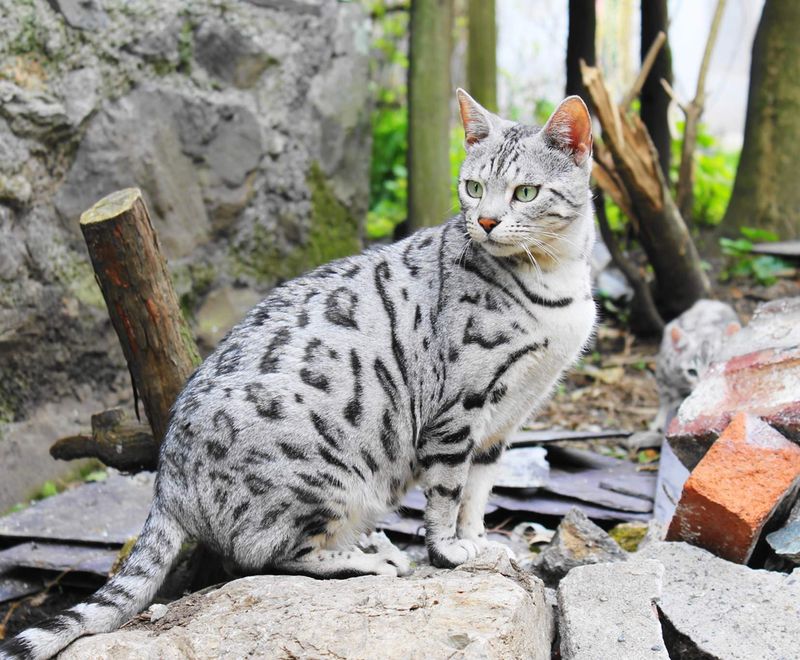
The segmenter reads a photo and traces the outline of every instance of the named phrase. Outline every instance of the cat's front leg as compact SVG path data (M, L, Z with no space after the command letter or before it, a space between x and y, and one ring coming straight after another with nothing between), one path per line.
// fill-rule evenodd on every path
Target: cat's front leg
M457 534L459 538L474 541L481 549L487 545L484 521L485 508L495 480L498 469L498 461L503 452L504 444L499 442L484 450L478 450L473 456L458 515L457 526Z
M418 456L419 465L421 469L420 482L427 500L425 515L426 543L430 560L434 566L448 568L455 567L477 556L479 549L477 544L471 540L458 538L456 532L457 519L468 474L472 447L467 428L466 432L460 440L457 432L442 439L428 442Z

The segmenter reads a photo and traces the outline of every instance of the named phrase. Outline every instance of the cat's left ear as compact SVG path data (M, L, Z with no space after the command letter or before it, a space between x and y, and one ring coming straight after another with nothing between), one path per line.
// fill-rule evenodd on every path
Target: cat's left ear
M468 94L460 87L457 91L457 97L463 126L465 133L465 142L467 148L488 137L492 129L492 124L491 113L480 105Z
M544 135L551 145L571 155L576 165L582 165L592 153L592 126L591 117L587 107L579 96L569 96L559 105L548 120L543 130Z

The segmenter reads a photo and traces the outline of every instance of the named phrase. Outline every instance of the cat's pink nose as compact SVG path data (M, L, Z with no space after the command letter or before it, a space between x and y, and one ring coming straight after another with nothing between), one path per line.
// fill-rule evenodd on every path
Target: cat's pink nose
M488 235L499 223L496 219L481 217L478 221L479 225L483 228Z

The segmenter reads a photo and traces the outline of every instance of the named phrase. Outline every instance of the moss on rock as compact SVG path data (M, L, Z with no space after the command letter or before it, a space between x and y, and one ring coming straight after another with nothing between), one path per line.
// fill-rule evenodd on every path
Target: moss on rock
M234 248L233 255L235 270L241 274L253 277L259 282L273 284L278 281L285 281L322 264L356 253L361 249L358 221L341 201L336 197L318 163L314 162L305 178L311 194L311 211L309 228L304 241L287 253L282 253L271 234L260 225L255 226L252 238L246 249Z

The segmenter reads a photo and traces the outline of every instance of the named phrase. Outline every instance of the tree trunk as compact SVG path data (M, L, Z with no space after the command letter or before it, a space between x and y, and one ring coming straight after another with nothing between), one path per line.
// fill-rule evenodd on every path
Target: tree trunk
M784 239L800 238L800 187L798 181L797 145L800 141L800 43L796 31L800 23L800 3L795 0L766 0L753 45L748 102L743 147L733 192L722 226L723 231L732 235L738 234L739 227L751 226L775 231Z
M568 33L566 59L566 95L579 95L593 112L591 101L583 83L579 61L584 60L589 66L594 66L596 61L595 43L596 33L596 15L595 0L569 0L568 15Z
M444 221L450 213L451 187L449 157L450 106L453 94L450 79L450 61L452 34L452 0L412 0L410 12L410 51L408 79L408 215L407 219L396 228L395 237L401 239L421 227L437 225Z
M599 69L585 66L582 69L584 83L592 97L597 116L603 128L603 143L613 159L615 186L624 188L637 236L654 270L656 282L656 300L665 320L669 320L687 309L700 298L708 296L710 287L702 268L697 250L672 198L658 163L658 155L640 119L635 114L628 116L612 101Z
M671 157L671 139L668 118L670 99L660 82L662 78L672 84L671 57L668 40L660 51L642 88L640 98L640 116L649 133L658 154L658 160L665 179L669 184L669 172ZM661 31L667 33L668 25L667 0L646 0L641 3L641 60L644 60L651 45Z
M495 0L469 0L468 7L468 28L467 71L468 91L470 95L491 112L497 112L497 77L496 54L496 35Z
M184 318L144 202L138 189L126 189L112 194L98 202L81 216L80 224L98 281L130 371L136 397L141 397L156 442L160 444L167 428L170 407L200 360L194 341Z

